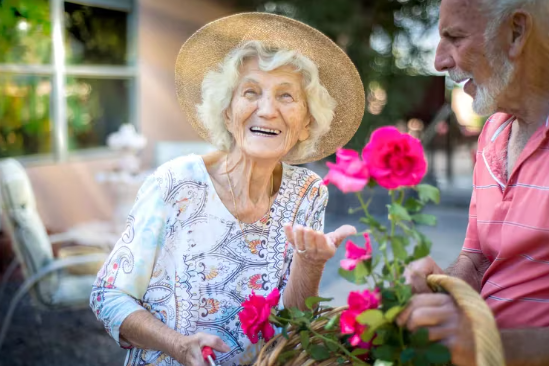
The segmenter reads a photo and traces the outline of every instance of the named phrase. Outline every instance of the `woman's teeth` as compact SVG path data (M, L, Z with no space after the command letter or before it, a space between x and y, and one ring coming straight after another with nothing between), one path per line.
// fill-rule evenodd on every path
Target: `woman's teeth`
M281 132L280 130L270 129L258 127L252 127L250 128L251 132L264 135L273 136L279 135Z

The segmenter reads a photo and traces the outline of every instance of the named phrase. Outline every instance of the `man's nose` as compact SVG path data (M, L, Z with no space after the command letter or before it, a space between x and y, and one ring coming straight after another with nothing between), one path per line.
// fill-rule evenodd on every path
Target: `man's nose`
M440 72L447 71L456 67L455 62L451 54L445 45L441 41L438 46L436 52L434 65L436 70Z

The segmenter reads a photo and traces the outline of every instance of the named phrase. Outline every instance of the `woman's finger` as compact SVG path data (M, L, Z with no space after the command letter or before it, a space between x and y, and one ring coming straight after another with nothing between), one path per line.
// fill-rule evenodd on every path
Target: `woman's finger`
M330 233L326 234L333 242L337 249L346 237L351 236L356 234L357 232L356 228L350 225L343 225L334 231Z
M284 226L284 230L286 237L286 241L291 245L295 247L295 242L294 233L291 224L285 224Z
M307 249L304 240L304 231L302 226L300 225L295 225L294 228L293 232L295 241L294 245L299 254L303 254L305 253L300 253Z
M322 247L320 249L317 241L317 236L314 230L313 230L309 228L305 228L303 229L304 235L304 241L306 253L306 255L312 258L314 258L318 253L322 251Z

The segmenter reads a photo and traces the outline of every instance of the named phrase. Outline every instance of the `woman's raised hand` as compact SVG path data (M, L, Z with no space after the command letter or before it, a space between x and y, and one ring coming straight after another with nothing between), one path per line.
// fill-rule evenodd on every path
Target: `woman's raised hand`
M286 236L286 240L293 246L296 253L299 257L315 264L323 264L335 255L336 250L346 237L356 234L356 228L350 225L344 225L332 232L325 234L300 225L296 225L292 228L291 224L286 224L284 228Z
M173 344L173 352L171 352L172 357L176 359L180 364L187 366L209 366L208 362L203 358L202 349L206 346L210 347L216 351L225 353L230 351L230 347L217 336L204 333L197 333L191 336L185 336L177 337Z

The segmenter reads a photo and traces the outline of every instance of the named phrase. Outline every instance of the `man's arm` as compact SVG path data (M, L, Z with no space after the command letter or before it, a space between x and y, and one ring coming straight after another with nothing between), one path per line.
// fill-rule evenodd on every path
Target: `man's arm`
M478 292L480 293L483 276L490 265L490 261L481 253L474 253L462 251L454 264L453 264L445 270L446 274L451 276L460 278L466 282Z

